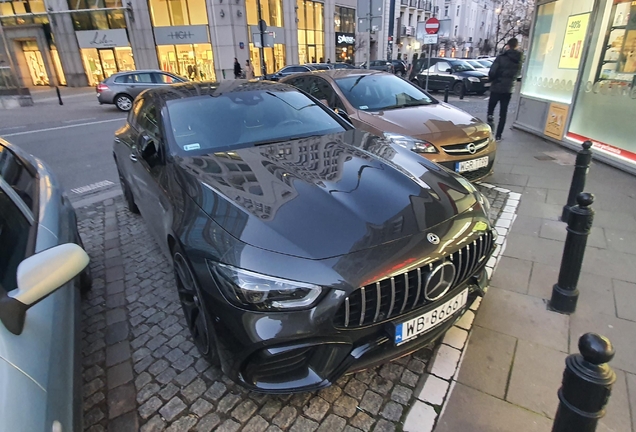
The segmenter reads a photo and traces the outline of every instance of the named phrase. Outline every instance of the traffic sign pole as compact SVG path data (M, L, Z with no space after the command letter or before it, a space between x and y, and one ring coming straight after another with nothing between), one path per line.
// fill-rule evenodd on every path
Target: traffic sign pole
M425 30L428 35L436 35L438 32L440 27L440 23L438 19L433 16L425 21ZM430 70L431 54L432 48L432 44L427 44L429 45L428 54L428 60L426 78L425 91L429 92L428 89Z

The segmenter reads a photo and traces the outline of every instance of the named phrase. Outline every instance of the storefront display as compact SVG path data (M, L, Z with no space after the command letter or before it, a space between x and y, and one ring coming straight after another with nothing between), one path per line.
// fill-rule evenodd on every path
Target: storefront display
M161 71L162 70L190 79L188 80L197 81L215 80L215 73L211 45L209 44L194 44L166 45L158 46L157 49Z
M308 0L297 0L298 28L298 40L299 64L308 63L325 62L324 51L324 4Z
M84 65L85 71L90 85L96 85L113 74L122 71L135 70L135 65L132 50L130 46L126 29L108 29L104 30L83 30L75 32Z
M21 43L26 62L31 80L32 86L49 86L49 79L41 53L35 40L28 40Z
M539 2L535 18L532 43L528 54L515 126L556 140L575 149L585 140L592 140L594 156L631 172L636 172L636 124L633 114L636 110L636 0L555 0Z
M336 32L336 49L337 55L336 62L353 62L353 57L355 50L355 34L351 33L342 33Z

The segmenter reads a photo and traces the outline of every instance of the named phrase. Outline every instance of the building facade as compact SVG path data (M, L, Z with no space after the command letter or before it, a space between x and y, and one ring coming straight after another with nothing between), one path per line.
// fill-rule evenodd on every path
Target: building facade
M515 126L575 149L581 149L580 144L587 140L592 141L594 157L636 174L636 124L633 120L636 107L636 0L543 0L538 2L533 22L530 48L526 57Z
M356 0L66 0L0 0L0 21L8 47L0 47L0 66L10 65L5 53L9 52L17 69L18 81L25 86L49 85L92 86L116 72L137 69L160 69L196 80L218 80L234 78L234 58L238 59L242 66L250 59L257 76L261 75L261 51L266 72L271 74L287 64L335 61L361 62L357 59ZM265 25L265 47L260 51L259 15Z

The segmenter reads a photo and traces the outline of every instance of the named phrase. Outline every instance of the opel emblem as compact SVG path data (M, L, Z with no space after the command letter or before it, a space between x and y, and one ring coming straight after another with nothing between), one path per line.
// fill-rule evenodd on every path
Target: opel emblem
M445 295L451 287L456 274L456 269L453 263L449 261L447 261L435 267L427 276L424 282L424 294L426 299L430 301L434 301Z
M467 144L466 148L469 153L472 154L476 153L476 147L474 143L471 143Z
M427 236L427 240L432 244L436 245L440 243L440 237L433 233L428 233Z

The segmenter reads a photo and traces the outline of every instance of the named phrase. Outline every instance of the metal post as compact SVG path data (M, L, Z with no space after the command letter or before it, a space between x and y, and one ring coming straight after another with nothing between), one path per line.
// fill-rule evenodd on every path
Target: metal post
M594 202L594 195L587 193L580 193L577 198L578 205L571 208L568 222L566 239L563 252L558 281L553 287L551 299L549 305L552 310L568 314L575 312L579 294L577 287L585 251L588 236L590 232L594 215L593 209L589 207Z
M459 100L463 100L465 95L465 84L461 84L463 85L460 88Z
M447 84L445 88L444 95L444 102L447 103L448 103L449 91L449 85Z
M63 105L63 101L62 100L60 91L58 86L56 85L55 87L57 96L58 98L59 105Z
M586 178L592 158L592 151L590 150L593 144L588 140L582 144L583 149L577 153L576 162L574 171L566 205L564 205L561 217L562 221L567 222L571 208L575 205L577 196L582 192L585 186Z
M429 44L427 64L427 70L426 79L425 90L428 91L428 84L429 80L430 68L431 50L432 46L433 45Z
M585 333L579 340L578 348L581 354L573 354L568 356L565 361L566 365L563 376L562 385L558 392L559 402L553 425L552 432L595 432L598 421L605 415L605 408L611 394L611 388L616 379L616 374L607 363L614 357L615 352L611 342L606 338L600 335L592 333Z
M367 15L367 20L368 24L367 28L368 32L368 38L366 50L366 69L370 69L370 58L371 50L370 46L371 42L372 20L372 13L373 13L372 9L373 5L372 4L372 0L369 0L369 11Z
M257 12L258 24L260 39L260 46L259 50L260 60L261 74L264 79L266 76L266 70L264 60L264 25L262 25L266 23L262 19L261 0L257 0Z

